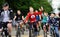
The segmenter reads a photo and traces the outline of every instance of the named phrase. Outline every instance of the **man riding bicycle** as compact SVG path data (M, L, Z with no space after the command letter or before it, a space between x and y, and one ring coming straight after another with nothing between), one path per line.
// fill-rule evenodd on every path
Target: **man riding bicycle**
M2 26L0 27L7 28L8 28L9 37L11 37L12 26L12 22L13 16L11 16L13 11L14 10L9 9L9 5L10 4L7 3L3 4L3 7L1 11L1 18ZM7 37L7 32L6 35Z

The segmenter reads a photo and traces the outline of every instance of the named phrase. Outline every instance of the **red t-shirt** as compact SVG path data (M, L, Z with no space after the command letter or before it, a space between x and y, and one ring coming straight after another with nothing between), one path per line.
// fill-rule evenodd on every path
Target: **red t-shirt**
M33 13L36 15L42 15L42 11L38 12Z
M42 15L42 11L41 12L40 10L39 15Z
M38 15L39 15L39 12L36 12L33 14Z
M33 13L34 14L28 13L25 20L27 21L29 19L31 23L36 22L36 15Z

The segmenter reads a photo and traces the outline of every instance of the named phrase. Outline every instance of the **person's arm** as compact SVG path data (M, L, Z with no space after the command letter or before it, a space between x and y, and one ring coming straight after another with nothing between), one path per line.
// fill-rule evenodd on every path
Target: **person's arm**
M24 16L22 16L22 20L24 20Z
M13 20L17 19L16 18L16 16L14 16Z
M43 11L44 10L42 6L41 7L41 11Z
M13 10L11 9L9 9L10 13L9 16L10 14L10 20L13 20L14 14L13 15Z
M28 13L25 19L25 23L27 23L29 18L29 14Z
M13 10L11 9L9 9L10 14L9 15L10 18L8 22L12 22L14 15L13 17L14 13L13 15Z
M39 15L40 19L41 21L41 15Z

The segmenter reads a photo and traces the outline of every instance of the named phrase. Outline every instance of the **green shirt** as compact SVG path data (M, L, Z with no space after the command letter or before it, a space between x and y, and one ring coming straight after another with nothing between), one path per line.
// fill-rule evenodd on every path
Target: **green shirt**
M42 22L47 22L47 16L43 16Z

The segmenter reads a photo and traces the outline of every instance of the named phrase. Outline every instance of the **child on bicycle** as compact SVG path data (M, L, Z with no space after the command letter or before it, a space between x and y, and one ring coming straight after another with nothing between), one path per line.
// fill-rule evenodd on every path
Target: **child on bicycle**
M23 13L22 14L20 10L17 10L17 12L15 16L14 17L16 29L17 29L19 25L21 30L22 29L23 31L24 28L23 27L24 23L23 22L24 18ZM23 32L22 34L24 34Z
M48 13L46 12L44 12L42 16L43 17L42 21L43 27L44 32L47 32L47 28L46 30L47 26L48 18Z
M29 10L29 12L26 17L25 21L27 24L28 20L30 21L29 28L29 37L31 37L31 30L34 29L34 35L36 36L37 29L37 25L36 22L37 24L36 19L36 14L35 16L33 7L30 7Z
M58 25L59 26L55 17L55 13L51 13L50 18L48 22L50 26L50 32L52 35L52 29L55 30L56 37L59 37Z
M35 10L36 18L37 22L37 26L38 34L39 35L41 24L41 17L42 13L42 9L43 8L39 9L39 13L38 10Z
M1 20L3 29L6 28L8 28L8 31L5 32L5 36L7 37L9 34L9 37L11 37L12 25L13 14L12 16L13 12L14 11L9 8L9 4L7 3L6 3L2 5L4 6L3 7L1 11Z

